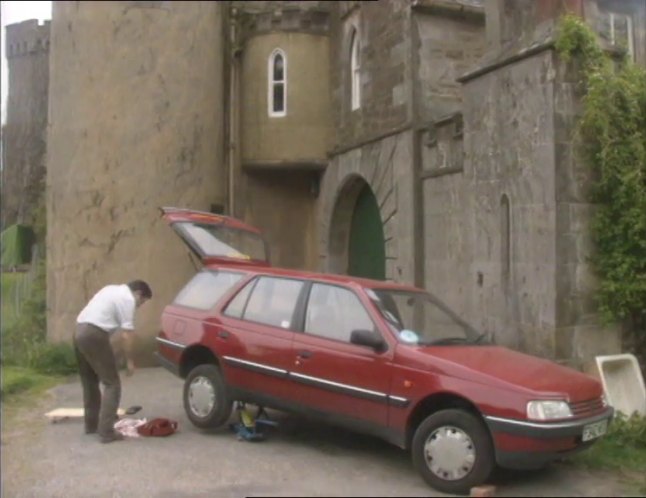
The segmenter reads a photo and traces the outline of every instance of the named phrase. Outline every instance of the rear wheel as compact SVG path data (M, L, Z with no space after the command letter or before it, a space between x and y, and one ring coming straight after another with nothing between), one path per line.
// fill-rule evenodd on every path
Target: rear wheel
M412 457L415 466L427 483L439 491L456 494L469 494L470 488L483 483L489 476L495 465L494 449L488 430L476 416L463 410L455 409L446 409L431 415L422 422L415 433L412 446Z
M210 364L204 364L196 367L190 372L185 381L183 396L184 406L187 416L194 425L201 428L216 428L225 424L229 419L232 408L232 401L227 398L226 387L221 373L217 366Z

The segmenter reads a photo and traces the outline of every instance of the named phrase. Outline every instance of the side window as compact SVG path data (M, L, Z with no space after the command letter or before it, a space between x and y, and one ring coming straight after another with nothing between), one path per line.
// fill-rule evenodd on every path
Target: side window
M282 50L276 49L271 55L269 59L268 75L269 75L268 101L269 105L269 116L274 117L286 116L286 86L287 82L286 73L287 67L285 54Z
M261 277L252 292L243 317L246 320L262 323L273 326L288 329L291 327L293 316L298 298L303 285L302 281L281 278Z
M238 293L230 302L225 309L223 313L227 316L241 319L250 294L257 281L256 278L250 282L241 290Z
M220 298L242 278L242 275L238 273L209 271L198 272L179 293L174 300L174 304L204 310L210 309Z
M375 330L374 325L363 305L355 294L347 289L324 284L314 284L310 293L306 316L305 332L308 333L346 342L350 342L350 337L353 330Z

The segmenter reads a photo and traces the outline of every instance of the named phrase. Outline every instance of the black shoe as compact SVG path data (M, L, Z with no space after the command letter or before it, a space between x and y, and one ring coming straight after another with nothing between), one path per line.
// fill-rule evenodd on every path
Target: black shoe
M105 444L110 443L116 441L120 441L124 439L123 435L117 432L115 432L111 434L106 436L100 436L100 441Z

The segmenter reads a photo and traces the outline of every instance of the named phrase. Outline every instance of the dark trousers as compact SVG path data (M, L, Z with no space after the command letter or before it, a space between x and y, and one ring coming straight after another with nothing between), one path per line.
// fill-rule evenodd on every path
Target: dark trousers
M78 324L74 340L75 349L83 391L85 419L85 429L87 433L98 432L101 437L110 437L114 431L113 427L116 419L121 393L121 385L114 355L107 332L91 324ZM100 391L99 382L104 385L103 396Z

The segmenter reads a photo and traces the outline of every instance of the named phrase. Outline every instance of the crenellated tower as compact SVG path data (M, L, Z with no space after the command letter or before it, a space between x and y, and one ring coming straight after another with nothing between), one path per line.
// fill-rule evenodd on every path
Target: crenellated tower
M3 228L17 222L30 224L34 215L34 208L44 189L49 67L50 21L40 24L36 18L7 26L6 31L6 57L8 61L9 83L7 105L7 120L3 133L3 149L1 187L2 205L1 224Z

